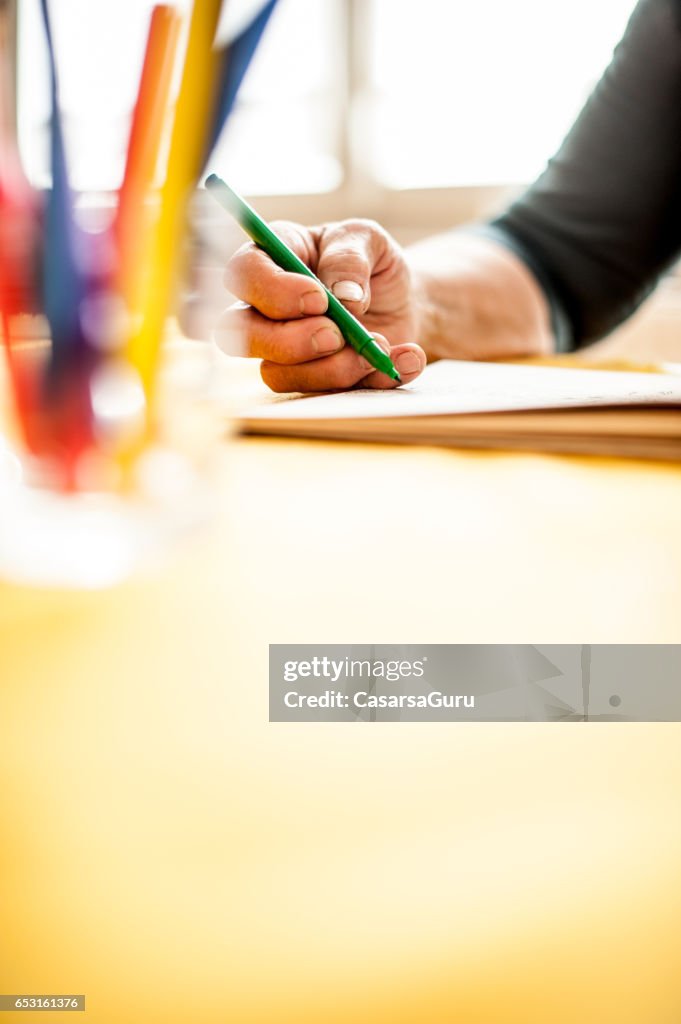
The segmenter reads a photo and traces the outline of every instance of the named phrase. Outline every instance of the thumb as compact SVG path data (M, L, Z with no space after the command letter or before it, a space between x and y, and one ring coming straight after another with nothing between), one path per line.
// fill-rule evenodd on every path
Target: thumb
M355 314L362 314L369 308L371 299L370 284L371 277L385 250L386 240L381 228L370 221L346 221L325 226L319 240L317 274L325 286Z

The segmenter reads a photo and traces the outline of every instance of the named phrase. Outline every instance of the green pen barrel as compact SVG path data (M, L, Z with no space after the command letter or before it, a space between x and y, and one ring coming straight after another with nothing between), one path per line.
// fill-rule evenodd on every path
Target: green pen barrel
M232 214L251 239L282 269L310 277L324 289L328 300L327 316L338 326L345 340L377 370L398 381L400 377L390 358L352 313L323 284L314 273L276 234L259 216L248 203L239 196L217 175L212 174L206 179L205 186L219 203Z

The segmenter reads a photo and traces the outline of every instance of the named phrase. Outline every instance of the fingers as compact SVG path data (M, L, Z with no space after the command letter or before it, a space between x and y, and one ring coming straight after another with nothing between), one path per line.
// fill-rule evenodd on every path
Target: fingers
M261 374L268 386L276 392L341 390L355 387L392 388L398 383L378 372L350 346L345 344L338 328L325 315L328 297L322 285L305 276L280 270L257 246L250 244L239 250L227 265L226 285L241 301L225 313L215 333L215 340L226 352L234 351L234 339L244 339L240 353L262 359ZM356 315L362 317L371 305L371 276L381 277L383 290L393 267L400 265L398 248L378 224L359 219L310 229L287 223L275 224L276 233L314 270L322 282ZM402 344L391 349L386 339L376 335L377 340L390 354L404 384L416 378L426 365L425 353L415 344ZM405 299L389 295L390 302Z
M337 353L298 365L285 366L274 362L266 361L261 364L261 374L264 381L273 391L281 393L339 390L346 390L357 386L389 389L397 386L397 382L373 369L367 361L360 356L348 345ZM392 349L390 354L404 384L416 378L426 365L426 355L416 344L405 344Z
M368 309L371 301L370 278L377 270L389 246L389 240L383 229L372 221L356 220L326 226L322 229L318 244L317 277L356 315L361 315Z
M345 346L342 350L335 354L295 366L283 366L278 363L267 361L261 362L261 375L264 382L274 391L279 393L294 392L311 392L335 390L346 390L352 388L370 372L371 366L349 346Z
M225 285L232 294L258 310L267 317L274 320L285 320L324 314L328 303L324 290L313 280L299 274L287 272L278 267L266 254L252 243L247 243L230 259L225 272ZM281 222L273 225L274 230L307 264L314 263L316 251L311 233L286 222Z
M298 318L308 315L319 315L325 312L328 304L327 296L316 282L300 274L283 271L272 262L268 256L250 242L232 257L225 272L225 284L230 292L272 320L282 320Z
M264 381L274 391L281 392L338 390L352 388L361 382L361 386L373 388L393 388L398 382L375 370L344 341L336 325L324 317L313 317L282 323L272 322L251 308L238 304L225 311L214 339L223 350L235 355L234 339L242 340L238 353L262 359L261 373ZM404 384L414 380L426 367L426 355L417 344L403 344L392 348L381 335L374 335L379 344L390 354Z
M425 353L417 344L408 343L393 347L390 351L391 358L401 378L401 384L408 384L419 376L425 368L427 361ZM399 385L396 381L377 371L374 371L362 380L362 387L384 389L398 387Z
M334 353L343 348L344 340L337 326L326 317L318 316L279 322L270 320L252 308L238 304L231 307L222 315L214 334L214 340L226 353L251 356L287 366L301 363Z
M366 220L350 220L310 230L288 222L278 222L272 226L276 232L306 264L312 267L323 284L356 315L360 316L368 310L371 300L370 279L389 264L394 247L389 237L377 223ZM282 270L264 253L250 242L241 248L229 261L225 274L225 286L238 298L272 320L285 320L323 314L327 307L327 295L314 280Z

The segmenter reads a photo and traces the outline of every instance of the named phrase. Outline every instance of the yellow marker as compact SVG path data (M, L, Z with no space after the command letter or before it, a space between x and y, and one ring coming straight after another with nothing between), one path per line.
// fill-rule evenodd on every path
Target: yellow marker
M139 374L149 400L152 393L159 352L178 262L187 205L200 171L215 96L216 66L213 44L223 0L195 0L192 11L187 49L170 141L167 174L161 193L158 219L153 227L147 261L141 306L141 323L134 331L129 345L128 358Z

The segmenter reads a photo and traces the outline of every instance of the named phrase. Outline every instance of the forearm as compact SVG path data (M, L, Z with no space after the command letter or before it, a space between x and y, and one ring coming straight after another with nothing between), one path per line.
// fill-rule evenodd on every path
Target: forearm
M524 262L502 245L486 237L462 230L431 238L408 249L405 254L412 274L417 310L418 338L429 358L491 359L546 354L554 349L549 306L540 286Z
M508 236L510 244L529 254L528 266L535 266L556 310L563 315L561 339L570 348L586 345L608 334L634 312L681 250L681 134L678 127L681 104L681 15L677 0L640 0L609 66L559 150L535 183L489 226Z

